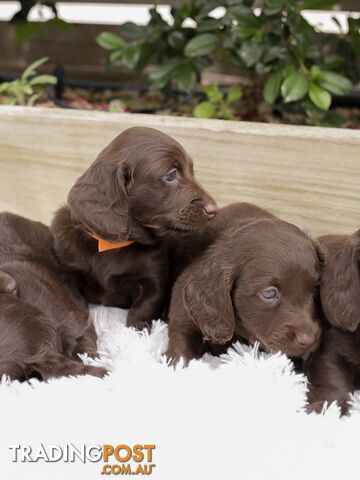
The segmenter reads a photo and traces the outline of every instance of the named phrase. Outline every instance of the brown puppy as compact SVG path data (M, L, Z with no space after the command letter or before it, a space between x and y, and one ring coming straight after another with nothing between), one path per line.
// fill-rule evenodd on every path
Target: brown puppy
M49 229L43 225L9 213L1 213L0 218L0 376L7 373L12 379L25 380L33 376L43 379L65 375L76 375L89 373L98 376L103 376L106 372L103 368L85 366L78 357L79 352L96 356L96 333L89 316L85 302L79 300L61 279L61 269L52 251L52 238Z
M69 193L67 206L60 209L53 220L52 229L55 239L55 250L61 262L72 269L72 274L87 301L131 309L128 315L128 325L141 329L147 326L151 320L161 316L168 289L168 255L167 240L171 237L181 239L187 234L203 227L215 216L217 209L215 202L194 179L193 162L178 142L162 132L149 128L131 128L120 135L104 149L85 173L78 180ZM108 242L115 242L112 249L98 253L98 242L93 236Z
M317 348L320 337L320 327L317 310L316 287L320 277L320 263L315 244L309 237L296 227L278 219L256 207L245 204L239 204L229 209L238 216L229 222L228 208L224 209L225 222L220 211L214 225L218 224L223 232L205 252L186 268L176 280L172 295L169 316L169 344L167 355L175 363L181 356L187 362L193 358L199 358L210 345L225 344L237 335L251 342L258 341L267 351L281 351L294 358ZM239 225L228 229L227 225L234 224ZM241 222L241 211L244 215ZM254 214L251 220L251 210Z
M306 372L310 381L309 400L309 410L321 411L325 401L330 402L337 401L343 414L348 413L350 393L354 391L360 371L360 230L351 236L326 236L319 239L327 249L326 259L321 282L321 299L326 321L324 327L321 345L318 351L311 355L306 365Z

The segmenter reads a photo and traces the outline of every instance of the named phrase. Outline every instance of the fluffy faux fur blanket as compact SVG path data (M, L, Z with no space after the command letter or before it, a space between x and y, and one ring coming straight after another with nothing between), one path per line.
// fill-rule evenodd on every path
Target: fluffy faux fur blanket
M193 361L186 370L180 366L175 370L167 365L162 355L167 346L167 326L159 321L154 322L150 333L140 334L125 326L126 311L96 306L92 311L99 337L101 360L112 372L103 380L93 377L65 378L44 383L33 381L28 384L10 383L3 378L0 388L1 415L0 428L0 478L5 480L106 479L102 471L105 462L76 458L74 462L66 461L65 449L74 447L78 449L106 445L115 446L153 445L151 461L152 473L147 476L141 468L136 477L158 480L248 480L267 479L288 480L356 478L359 470L358 462L360 425L359 403L356 398L351 416L340 420L338 410L335 405L320 415L304 413L306 386L305 377L294 373L291 362L283 355L268 355L238 344L220 359L207 356L200 361ZM122 478L128 474L118 474L122 464L113 456L108 459L109 465L120 464L108 478ZM56 462L49 452L53 445L62 458ZM130 461L133 474L143 462ZM125 458L128 446L120 454Z

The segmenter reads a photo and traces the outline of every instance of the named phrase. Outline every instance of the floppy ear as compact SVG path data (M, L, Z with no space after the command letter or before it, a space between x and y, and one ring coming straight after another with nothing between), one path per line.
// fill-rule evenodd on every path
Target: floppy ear
M124 164L117 162L111 162L99 159L93 163L90 167L77 181L70 191L68 197L68 204L72 215L75 220L80 221L89 232L93 233L106 240L112 241L127 240L129 233L129 210L127 194L125 185L127 176L127 170Z
M330 260L325 265L322 277L321 288L321 298L325 315L331 324L348 331L355 331L358 327L360 323L360 252L360 230L350 237L340 251Z
M206 255L197 263L192 275L183 290L183 303L186 311L195 324L199 327L203 334L205 339L215 344L223 344L232 339L235 332L235 316L232 304L231 292L235 276L234 262L229 259L223 244L218 244L212 247L210 255ZM228 249L232 249L229 244Z

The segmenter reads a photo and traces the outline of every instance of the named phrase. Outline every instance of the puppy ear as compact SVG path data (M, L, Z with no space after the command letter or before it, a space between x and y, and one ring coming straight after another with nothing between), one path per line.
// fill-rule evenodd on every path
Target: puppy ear
M102 238L111 241L115 241L121 239L127 239L129 234L129 208L126 187L126 181L128 177L128 170L123 162L111 162L107 161L103 158L99 158L77 181L70 191L68 197L68 204L72 215L74 219L82 223L86 229Z
M201 329L204 339L216 344L223 344L232 339L235 332L235 317L232 304L231 293L235 275L234 269L232 266L233 262L228 262L226 252L219 246L214 245L211 255L203 257L196 266L196 269L183 289L183 303L186 311L195 324Z
M329 322L338 327L348 331L355 331L358 327L360 323L360 272L359 268L360 256L360 230L350 238L336 255L325 263L321 284L321 298L324 312Z

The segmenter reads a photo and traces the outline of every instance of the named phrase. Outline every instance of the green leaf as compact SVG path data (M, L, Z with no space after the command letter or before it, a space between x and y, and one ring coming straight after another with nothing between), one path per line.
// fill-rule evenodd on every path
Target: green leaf
M49 19L46 23L53 26L58 29L65 32L66 31L70 30L71 26L71 24L58 17L54 17L54 18Z
M57 79L56 77L52 75L48 75L44 74L45 75L39 75L33 78L29 83L31 86L49 84L53 84L53 85L57 83Z
M27 67L24 71L21 76L21 80L25 80L30 76L36 73L37 68L39 67L48 61L49 58L48 57L44 57L42 58L37 60Z
M126 67L130 70L132 70L135 68L140 57L141 50L141 46L138 44L128 44L123 50L122 61Z
M214 103L221 101L223 98L223 94L219 89L217 85L211 85L204 87L204 91L209 100Z
M266 7L267 6L272 8L281 7L284 5L285 1L286 0L265 0Z
M283 9L285 2L285 0L265 0L265 6L263 9L263 13L268 16L277 15L281 13Z
M243 44L243 45L240 51L240 56L245 63L247 67L253 67L260 59L262 55L263 51L263 45L253 41L248 41Z
M123 53L123 49L119 49L117 50L113 50L109 55L109 60L111 64L114 64L118 59L122 57Z
M248 38L254 35L258 31L260 24L259 20L253 13L252 9L239 5L231 7L230 12L237 22L237 26L234 26L232 30L235 35L241 38Z
M282 78L284 79L288 77L293 73L295 72L295 68L293 64L290 63L285 65L282 71Z
M265 49L265 52L262 60L266 63L270 62L282 60L287 58L289 54L288 50L284 47L280 46L269 46L271 47Z
M288 103L300 100L308 93L309 87L309 81L305 75L301 72L295 72L285 79L282 84L281 89L281 93L283 97L285 103Z
M339 74L333 72L327 71L323 71L319 77L318 82L320 86L329 91L335 94L343 95L349 93L352 89L352 85L351 81L347 78Z
M119 30L122 36L123 35L126 39L133 40L138 39L144 36L144 26L142 26L138 25L133 22L125 22L119 26Z
M29 85L24 85L22 89L22 92L26 94L27 95L32 95L34 92L31 86L28 84Z
M313 65L311 68L311 79L314 81L318 80L321 74L321 70L317 65Z
M223 2L222 2L218 0L206 0L206 2L201 2L204 4L203 5L200 10L198 15L197 18L201 19L207 17L209 13L217 7L222 5Z
M182 50L185 44L185 37L183 32L174 30L168 35L167 40L170 47L176 50Z
M150 63L156 52L154 52L154 48L153 44L147 41L143 41L141 44L141 51L140 58L137 65L135 72L136 75L140 75L140 74L146 66Z
M282 74L281 70L272 73L268 78L265 84L263 91L263 96L266 102L270 104L272 104L275 102L279 95L282 81Z
M0 93L5 92L10 87L11 83L9 82L4 82L0 84Z
M232 32L235 33L233 34L240 38L249 38L253 36L257 31L257 27L246 27L237 25L232 28Z
M305 0L302 8L305 9L330 9L335 5L339 4L339 0Z
M43 92L39 92L37 93L32 95L28 100L27 105L30 106L34 106L37 100L41 98L43 96Z
M228 103L232 103L237 101L241 99L243 95L243 92L241 87L239 86L234 86L230 88L227 94L227 99Z
M343 115L337 112L336 112L331 111L326 114L325 118L321 121L321 126L332 127L340 128L345 126L346 119Z
M344 62L344 58L342 56L335 54L331 54L324 57L324 62L325 66L329 69L337 69L343 66Z
M96 40L97 44L106 49L110 50L124 48L127 44L119 35L113 32L101 32L96 38Z
M16 33L15 37L17 42L21 43L30 39L35 35L38 29L38 23L36 22L26 22L18 25L16 29Z
M332 99L330 93L326 90L320 87L314 83L311 83L310 86L309 92L309 96L312 102L320 109L324 111L326 111L330 108Z
M270 17L273 16L278 15L283 11L283 7L281 6L277 6L279 7L265 7L262 11L263 14Z
M203 34L197 35L190 40L185 46L184 53L186 57L196 57L206 55L210 53L216 48L220 41L220 37L215 34L205 33Z
M196 106L193 112L194 116L198 118L214 118L216 113L216 108L211 102L205 101L203 102L202 102Z
M150 74L150 79L153 81L158 81L172 73L175 68L177 67L178 63L179 62L176 63L173 61L166 64L164 64L159 67Z
M196 83L197 79L197 75L196 71L191 63L187 62L183 62L177 67L175 71L175 75L179 89L187 92L191 91L194 87Z
M198 21L197 24L196 30L201 33L204 32L220 30L219 29L221 25L221 21L219 19L211 18L206 18L206 19Z
M272 70L272 66L268 64L265 64L260 61L255 65L255 71L260 75L264 75L270 73Z
M166 64L162 65L152 72L149 76L152 88L157 89L162 89L167 85L171 78L175 69L176 69L179 64L178 60L174 60Z
M244 26L252 26L259 25L259 22L258 17L255 16L252 9L248 7L241 5L233 5L229 10L231 14L235 19L236 20Z

